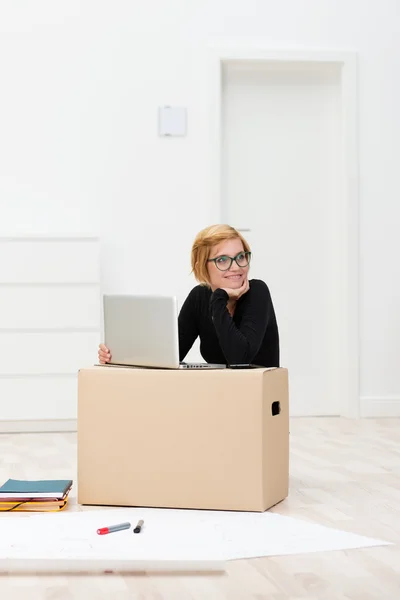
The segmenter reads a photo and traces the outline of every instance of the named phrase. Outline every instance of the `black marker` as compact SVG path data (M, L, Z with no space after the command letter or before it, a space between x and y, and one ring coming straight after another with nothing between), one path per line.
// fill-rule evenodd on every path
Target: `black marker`
M144 522L143 520L139 520L136 526L133 531L135 533L140 533Z

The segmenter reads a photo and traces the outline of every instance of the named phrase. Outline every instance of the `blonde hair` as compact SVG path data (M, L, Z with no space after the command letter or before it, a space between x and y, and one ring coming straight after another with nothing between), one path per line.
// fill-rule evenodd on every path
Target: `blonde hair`
M210 256L211 249L218 244L227 240L238 239L242 242L244 251L250 252L250 246L240 233L234 228L225 224L216 224L208 227L200 231L197 235L192 246L191 259L192 272L197 280L201 285L210 286L209 274L208 273L207 262Z

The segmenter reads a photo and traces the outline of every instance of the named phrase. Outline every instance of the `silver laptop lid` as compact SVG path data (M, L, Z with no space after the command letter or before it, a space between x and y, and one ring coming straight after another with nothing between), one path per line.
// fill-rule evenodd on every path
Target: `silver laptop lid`
M104 295L103 299L104 315L104 343L111 350L112 356L111 364L166 368L179 368L179 351L177 302L175 297L123 295Z

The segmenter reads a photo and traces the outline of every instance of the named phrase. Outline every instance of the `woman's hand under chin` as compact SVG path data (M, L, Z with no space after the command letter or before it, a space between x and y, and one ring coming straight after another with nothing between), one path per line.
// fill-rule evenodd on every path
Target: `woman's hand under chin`
M245 277L244 281L240 287L235 289L226 287L222 288L228 295L230 300L234 300L236 301L242 296L249 291L249 282L247 277Z

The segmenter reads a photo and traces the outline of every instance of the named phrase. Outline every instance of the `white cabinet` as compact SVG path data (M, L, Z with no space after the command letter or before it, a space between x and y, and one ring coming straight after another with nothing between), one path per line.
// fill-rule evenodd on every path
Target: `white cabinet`
M74 236L68 237L41 236L27 237L0 237L0 431L75 430L77 413L77 375L79 368L92 365L97 361L97 347L100 340L101 324L101 312L99 238Z

